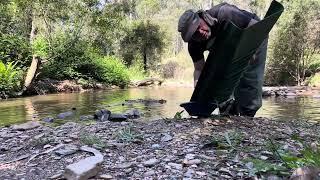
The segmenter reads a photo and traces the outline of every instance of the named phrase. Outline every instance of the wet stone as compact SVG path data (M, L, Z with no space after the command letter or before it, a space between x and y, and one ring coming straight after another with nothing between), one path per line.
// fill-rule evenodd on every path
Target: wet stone
M12 128L14 130L18 130L22 131L26 130L30 130L41 126L42 125L38 122L35 121L31 121L29 122L17 125L13 125Z
M145 177L147 177L155 175L155 171L154 170L150 170L152 171L149 171L145 173L144 174Z
M65 119L69 117L72 117L74 114L74 112L70 111L66 112L64 112L57 115L57 118L60 119Z
M162 142L167 142L172 140L174 138L168 134L164 134L162 138L161 139Z
M150 167L151 167L161 162L157 159L153 158L153 159L148 160L143 163L145 165L143 166Z
M76 153L79 149L77 146L73 145L65 145L65 146L55 151L56 154L60 156L65 156L70 155Z
M100 175L99 178L102 179L113 179L113 177L112 176L107 174L102 174L104 175Z

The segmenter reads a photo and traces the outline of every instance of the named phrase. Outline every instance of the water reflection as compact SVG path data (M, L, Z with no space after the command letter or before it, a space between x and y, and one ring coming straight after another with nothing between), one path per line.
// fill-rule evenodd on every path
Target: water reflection
M132 108L138 109L143 112L145 117L161 118L162 117L173 117L176 112L183 110L179 105L180 103L189 101L193 88L169 87L155 87L153 88L136 88L124 90L114 90L94 92L77 93L67 94L53 94L45 96L38 96L23 98L12 99L5 101L0 101L0 126L32 120L39 120L48 116L55 116L59 113L71 110L73 107L77 108L78 115L84 115L93 114L95 110L105 108L107 108L113 112L117 112L120 113ZM308 98L268 98L263 100L263 107L258 111L257 116L264 117L270 117L275 119L296 120L320 120L320 99ZM153 104L135 103L122 105L123 102L129 99L164 99L168 102L164 104ZM187 117L186 112L183 116Z

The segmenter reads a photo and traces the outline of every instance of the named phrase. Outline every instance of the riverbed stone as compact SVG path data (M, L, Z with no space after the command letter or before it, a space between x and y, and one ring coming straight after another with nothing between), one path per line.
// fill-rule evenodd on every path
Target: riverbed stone
M172 140L174 138L172 136L166 133L162 135L164 136L161 138L162 143L163 142L167 142Z
M52 117L46 117L42 119L43 122L52 123L53 123L55 119Z
M94 116L92 115L83 115L79 117L80 122L81 121L85 121L92 120L94 119Z
M31 121L29 122L17 125L13 125L12 128L14 130L22 131L29 130L42 126L41 125L39 122L35 121Z
M110 111L106 109L100 109L102 110L97 110L94 115L94 119L99 120L97 121L102 121L102 122L106 121L110 119L111 111Z
M168 163L169 166L175 168L173 169L182 170L183 167L182 164L172 163Z
M67 112L59 113L57 116L58 119L65 119L69 117L71 117L75 114L74 113L73 111L69 111Z
M76 153L79 149L78 147L74 145L68 145L70 144L66 145L59 149L55 151L56 154L60 156L65 156L70 155Z
M187 166L196 165L200 164L202 161L199 159L195 159L189 160L185 159L183 162L183 164Z
M123 114L115 113L111 113L109 120L112 121L117 122L126 121L128 119L127 116L126 116Z
M155 158L151 158L153 159L150 159L146 161L142 164L144 164L144 166L149 167L151 167L159 163L161 161Z
M86 180L97 175L101 168L101 165L103 161L103 157L96 156L93 156L83 159L76 163L68 165L65 170L64 175L64 177L68 180Z
M134 119L142 117L141 116L141 112L140 114L139 110L135 109L129 109L131 110L127 110L124 114L126 116L131 119Z
M64 175L65 178L69 180L83 180L88 179L95 176L100 171L102 162L103 162L103 156L98 150L85 146L81 146L80 150L92 153L95 155L84 159L83 159L76 163L68 165L65 170Z

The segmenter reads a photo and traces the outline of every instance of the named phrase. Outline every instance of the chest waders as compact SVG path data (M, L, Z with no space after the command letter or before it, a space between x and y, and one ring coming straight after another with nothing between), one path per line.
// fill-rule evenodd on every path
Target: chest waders
M235 99L236 109L240 110L240 114L244 115L253 116L257 110L261 107L262 97L262 86L266 55L267 37L272 28L284 10L283 6L277 1L272 2L263 20L259 21L248 27L243 29L239 28L231 22L227 21L222 22L221 28L219 29L214 43L211 49L189 103L184 103L180 105L192 116L209 116L215 108L220 107Z

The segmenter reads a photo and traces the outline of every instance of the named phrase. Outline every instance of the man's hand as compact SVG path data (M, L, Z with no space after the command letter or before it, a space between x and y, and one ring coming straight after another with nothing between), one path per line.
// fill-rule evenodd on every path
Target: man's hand
M205 64L205 63L204 59L201 59L201 60L194 62L194 87L195 87L197 83L200 76L202 70Z

